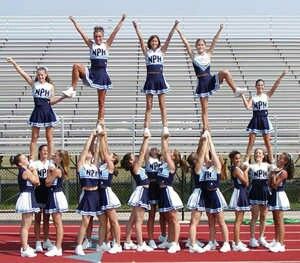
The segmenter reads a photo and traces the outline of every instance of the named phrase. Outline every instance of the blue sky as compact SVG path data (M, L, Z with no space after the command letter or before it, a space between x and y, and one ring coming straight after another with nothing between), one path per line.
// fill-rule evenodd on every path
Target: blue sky
M133 16L199 16L253 16L258 15L281 16L300 16L300 0L294 0L226 0L150 0L74 0L0 0L0 16L21 16L40 15L38 16L55 15L108 16L119 15L124 12Z

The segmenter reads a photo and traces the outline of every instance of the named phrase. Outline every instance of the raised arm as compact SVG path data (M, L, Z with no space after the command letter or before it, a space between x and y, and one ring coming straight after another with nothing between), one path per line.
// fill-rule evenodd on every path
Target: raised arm
M138 173L138 171L143 165L145 156L148 149L148 147L150 136L149 137L145 137L144 135L143 140L140 150L139 154L138 159L134 164L133 171L134 173Z
M140 31L136 22L137 21L132 21L134 28L138 37L140 43L141 49L144 55L146 56L147 50L145 43L142 36L141 31Z
M34 82L30 76L15 62L13 58L9 57L6 58L6 59L8 63L12 64L13 66L16 70L24 79L30 86L33 86Z
M161 51L164 53L166 53L171 39L177 26L179 23L178 19L177 21L176 19L175 22L165 42L161 48Z
M169 141L168 137L162 136L161 139L162 154L169 167L171 173L175 172L176 168L175 164L173 160L169 151L168 141Z
M105 132L102 134L100 134L100 142L102 150L103 155L103 159L107 166L109 172L112 173L114 172L114 164L110 155L109 149L108 148L107 137L107 133Z
M127 15L123 14L120 20L114 29L109 37L106 42L106 44L108 47L112 47L111 46L117 34L121 28L124 21L126 17L126 16Z
M219 39L221 32L223 29L223 24L220 24L220 25L219 29L214 37L210 46L208 50L208 53L212 54L215 48L216 44Z
M78 163L78 168L82 166L83 165L84 165L85 160L88 153L90 149L91 143L92 142L95 135L96 135L96 131L93 130L90 135L88 139L87 139L83 149L80 155Z
M98 167L99 162L99 158L100 144L100 139L99 135L98 135L94 137L95 139L92 143L94 147L94 151L93 154L94 158L92 163L96 166ZM95 145L94 141L95 142L96 139L96 145Z
M194 58L194 54L191 47L189 43L181 31L178 26L175 29L178 33L182 41L186 48L187 52L189 56L193 61Z
M214 144L211 137L210 133L207 131L208 142L210 149L212 160L212 161L218 172L220 172L222 168L222 165L216 152Z
M198 172L201 168L203 166L205 155L208 149L208 140L206 136L201 136L199 140L199 142L197 150L197 159L195 165L195 172Z
M31 167L25 171L22 175L22 177L24 180L28 180L34 185L39 185L40 183L38 175L36 169L33 167Z
M247 99L244 94L241 95L243 103L246 109L249 110L252 108L252 97L251 97Z
M84 41L89 48L93 47L92 46L92 41L87 35L81 28L79 24L74 18L73 16L69 16L70 21L72 22L78 32L81 36Z
M282 73L277 79L270 90L267 92L267 96L270 98L274 93L279 86L280 83L283 78L287 73L287 70L284 70Z

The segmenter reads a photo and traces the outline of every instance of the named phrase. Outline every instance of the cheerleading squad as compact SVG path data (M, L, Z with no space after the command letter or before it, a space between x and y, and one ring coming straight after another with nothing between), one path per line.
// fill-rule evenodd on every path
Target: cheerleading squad
M283 212L289 209L289 201L284 191L286 180L293 177L293 163L288 153L281 153L276 160L273 156L270 140L272 125L268 116L268 101L278 87L286 72L282 73L268 92L264 93L264 80L258 79L255 84L257 94L247 98L244 94L248 90L237 87L229 71L221 70L215 75L210 74L210 64L214 49L223 29L222 24L208 48L204 39L197 39L195 43L196 53L192 49L179 27L179 21L176 20L165 42L161 45L160 38L156 35L152 35L145 44L137 22L133 23L145 60L147 71L146 79L143 89L146 99L143 140L139 154L128 153L122 158L121 167L130 172L136 186L127 204L133 208L126 229L126 239L122 248L120 238L120 228L116 210L122 204L111 188L113 177L117 172L115 168L119 160L116 154L109 151L105 126L104 115L106 92L112 85L107 70L107 62L110 48L126 17L124 14L106 41L104 39L104 29L98 26L94 28L93 40L86 35L74 17L68 17L89 49L91 64L89 68L75 63L72 69L72 85L59 96L55 96L54 86L51 82L47 67L38 67L34 81L11 57L6 58L31 87L35 106L29 121L32 131L29 159L23 154L17 155L14 160L19 169L18 179L20 194L16 206L16 211L22 214L21 235L21 256L32 257L46 249L45 256L62 256L63 233L62 213L68 210L68 205L62 189L63 180L68 177L69 156L67 151L53 149L53 127L59 121L51 106L67 98L76 97L76 89L79 79L88 86L97 90L98 98L98 117L95 130L91 133L84 146L77 165L77 171L82 190L77 211L82 217L75 250L76 255L85 255L84 249L91 247L91 235L94 217L98 218L100 224L97 251L107 251L113 254L129 249L149 252L158 247L172 253L179 251L180 226L177 211L183 207L182 201L172 186L177 167L189 167L194 181L194 189L186 205L191 212L189 239L186 245L191 253L201 253L215 249L219 245L216 241L216 224L220 225L223 241L220 251L227 252L231 250L245 252L250 249L240 240L240 228L245 212L251 210L250 237L249 247L265 246L272 252L285 252ZM164 60L171 38L176 30L192 62L198 82L195 94L199 98L203 130L200 136L197 150L188 157L187 162L182 159L178 151L169 149L169 133L165 100L169 87L163 75ZM210 132L208 120L208 98L218 90L224 81L229 85L235 97L241 97L246 109L253 109L253 116L248 125L249 140L244 161L241 161L241 154L235 150L229 154L231 164L230 169L234 190L228 207L219 187L220 181L224 175L224 166L216 152ZM161 142L161 152L156 148L147 149L151 135L150 129L153 95L157 95L161 114L162 125ZM196 228L204 211L208 215L209 239L207 244L198 241ZM231 248L223 211L226 207L235 210L234 240ZM275 230L274 240L270 244L266 241L264 235L267 210L273 211ZM252 150L257 134L262 134L268 154L261 149L254 150L254 163L249 163ZM46 129L47 145L40 146L38 152L38 160L33 160L39 133L41 127ZM35 226L36 246L35 250L28 245L28 233L33 217L35 213ZM161 233L158 246L153 238L155 214L158 210L160 217ZM49 239L49 218L51 214L56 230L55 246ZM142 229L144 214L149 211L147 227L148 231L148 244L144 241ZM259 217L260 223L258 241L255 237L255 224ZM134 228L136 232L136 244L131 239L131 235ZM41 219L43 219L43 242L40 233Z

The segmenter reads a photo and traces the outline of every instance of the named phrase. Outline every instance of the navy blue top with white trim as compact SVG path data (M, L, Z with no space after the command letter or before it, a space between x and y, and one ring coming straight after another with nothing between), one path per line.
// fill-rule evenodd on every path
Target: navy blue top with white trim
M150 157L149 158L146 164L145 169L146 172L150 180L153 179L157 179L157 176L159 168L161 164L161 161L159 159Z
M100 187L111 187L113 176L114 174L109 172L107 167L107 163L104 163L99 166L99 175L100 183Z
M34 191L34 187L30 181L28 180L24 180L22 177L23 173L27 170L23 168L19 168L18 179L19 191L22 192L32 192Z
M150 49L148 50L147 51L147 55L146 53L145 59L147 70L147 74L156 73L163 73L163 65L164 61L163 57L163 53L162 53L160 48L159 48L155 50Z
M202 54L204 55L195 55L193 61L193 65L196 76L203 75L203 76L205 75L210 76L210 61L211 63L210 56L206 53Z
M205 175L205 170L201 168L198 172L194 172L196 171L193 169L192 170L192 176L194 179L194 184L195 188L200 188L202 189L204 185Z
M96 166L92 164L84 164L86 165L82 165L79 169L79 176L81 187L91 187L98 186L99 181L99 177L98 170Z
M252 187L258 187L260 188L264 186L268 186L268 181L269 177L268 170L270 165L267 163L264 162L260 164L257 163L253 164L250 165L249 174L250 178L252 179L251 184Z
M221 177L220 172L219 174L214 166L207 167L203 166L204 176L204 188L205 190L214 191L218 188L220 184L220 179Z
M100 43L102 44L98 45L96 43L92 43L92 48L90 48L90 52L91 68L106 68L107 66L108 52L107 47L105 43Z
M59 177L56 177L52 183L50 187L50 191L54 192L58 192L62 191L63 180L63 176Z
M175 172L171 173L168 165L167 162L163 162L159 168L158 173L158 181L159 183L164 185L171 186L173 182L175 174Z
M148 185L149 185L149 179L146 173L144 168L140 168L137 174L135 174L131 172L132 175L135 181L137 186Z
M235 188L238 189L244 188L247 187L243 184L242 183L239 179L240 178L236 177L232 176L232 180ZM232 175L235 169L239 169L239 172L243 172L242 171L239 167L235 166L232 166L230 169Z

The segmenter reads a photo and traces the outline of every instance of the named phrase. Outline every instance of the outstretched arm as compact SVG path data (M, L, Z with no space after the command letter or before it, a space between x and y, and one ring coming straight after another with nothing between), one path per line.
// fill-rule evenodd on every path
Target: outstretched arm
M161 51L164 53L166 53L171 39L177 26L179 23L178 19L177 21L176 19L175 22L166 40L164 44L161 48Z
M79 24L74 18L73 16L69 16L70 21L72 22L78 32L81 36L84 41L89 48L93 47L92 46L92 41L87 35L81 28Z
M279 86L280 83L283 78L287 73L287 69L286 71L285 69L275 82L272 87L267 93L267 95L269 98L273 95L275 91Z
M15 62L13 58L9 57L6 58L6 59L8 63L12 64L13 66L16 70L24 79L30 86L33 86L34 82L28 74Z
M133 25L139 40L142 52L143 52L144 56L146 56L147 50L145 43L142 36L141 31L140 31L136 22L137 21L132 21Z
M168 140L169 140L168 137L166 137L162 136L161 139L162 154L169 167L171 173L175 172L176 168L174 161L172 159L171 155L169 151Z
M194 56L192 49L189 43L181 31L178 26L175 29L178 33L182 41L186 48L188 54L191 59L193 60Z
M223 28L223 24L220 24L219 30L217 32L213 39L209 49L208 48L208 53L212 54L215 48L216 44L219 39L221 32Z
M143 141L140 149L139 156L137 162L134 163L133 171L134 173L138 173L138 171L142 165L143 165L145 156L148 149L148 146L150 137L143 137Z
M208 140L206 136L201 136L199 140L199 142L197 150L197 159L195 165L195 171L198 172L201 168L203 166L205 155L208 149Z
M212 160L218 172L220 172L222 168L222 165L216 152L213 141L212 140L210 133L208 131L207 135L208 133L208 142L210 149Z
M118 23L109 37L106 42L106 44L108 47L112 47L111 46L118 32L121 28L124 21L126 17L126 16L127 15L123 14L120 21Z
M90 148L91 144L91 142L92 142L95 135L96 135L96 131L94 130L93 130L90 135L88 139L87 139L83 149L80 155L78 163L78 168L84 164L85 160Z
M103 155L103 159L107 166L109 172L112 173L114 172L114 164L111 157L109 152L107 140L107 136L106 132L102 134L100 134L100 139L101 147Z

